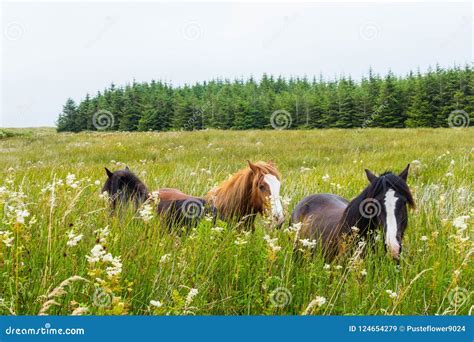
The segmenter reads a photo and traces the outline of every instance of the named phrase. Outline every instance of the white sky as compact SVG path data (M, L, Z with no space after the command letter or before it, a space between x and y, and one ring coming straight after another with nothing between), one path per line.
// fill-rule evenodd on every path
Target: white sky
M343 74L350 75L357 79L371 67L383 75L391 68L396 74L402 75L419 67L423 71L430 65L451 66L455 63L463 64L472 62L472 39L473 15L471 3L319 3L162 3L150 2L64 3L63 2L2 3L2 43L1 47L2 69L0 126L13 127L52 126L68 96L79 102L88 92L93 94L112 83L122 85L132 81L166 80L178 85L220 77L230 78L253 75L258 78L264 72L276 75L312 76L321 73L328 78Z

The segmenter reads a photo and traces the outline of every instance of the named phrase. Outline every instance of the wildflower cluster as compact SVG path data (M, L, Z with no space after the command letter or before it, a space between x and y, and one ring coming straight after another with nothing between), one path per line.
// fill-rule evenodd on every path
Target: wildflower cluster
M96 288L94 295L94 302L98 308L106 313L121 314L126 312L126 303L117 294L122 290L120 282L120 278L122 271L122 262L120 256L113 256L106 248L108 238L110 234L109 228L105 227L95 231L97 238L97 242L86 257L89 264L89 269L88 273L94 280L94 285Z

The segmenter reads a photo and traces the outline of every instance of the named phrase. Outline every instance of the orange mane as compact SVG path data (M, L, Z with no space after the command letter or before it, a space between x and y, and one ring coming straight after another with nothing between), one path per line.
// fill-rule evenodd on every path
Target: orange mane
M266 174L271 174L280 179L280 175L274 164L260 161L251 165L256 171L255 173L249 166L240 170L221 183L220 185L209 191L205 199L210 202L217 210L220 216L224 219L235 219L239 221L247 215L262 213L266 204L255 195L254 189L257 185L259 180Z

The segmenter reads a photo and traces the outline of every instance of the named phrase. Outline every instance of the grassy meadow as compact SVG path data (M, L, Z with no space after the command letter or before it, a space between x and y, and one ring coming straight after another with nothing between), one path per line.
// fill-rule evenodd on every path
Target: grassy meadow
M0 139L0 315L156 314L161 315L297 315L301 314L344 315L472 314L474 310L473 280L474 156L474 128L458 129L383 129L284 131L212 131L152 133L99 133L58 134L51 129L20 130L21 135ZM136 212L130 209L112 217L100 190L106 179L104 165L113 171L128 165L151 190L163 187L175 187L197 196L202 195L231 174L245 166L247 160L274 160L283 177L281 193L288 221L293 206L307 194L329 192L351 199L360 193L368 183L363 170L367 168L378 174L388 169L398 172L412 162L408 181L418 206L410 213L399 266L385 254L381 238L374 250L368 248L363 258L357 248L352 255L326 264L320 253L301 243L288 223L276 231L260 216L255 232L242 232L222 222L215 224L206 219L187 234L166 231L147 206Z

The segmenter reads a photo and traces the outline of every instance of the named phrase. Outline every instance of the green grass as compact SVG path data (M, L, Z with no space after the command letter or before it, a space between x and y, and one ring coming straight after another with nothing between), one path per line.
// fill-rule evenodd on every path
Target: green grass
M0 202L0 314L101 314L216 314L233 315L302 314L314 298L324 297L326 302L309 310L313 314L349 315L422 314L472 314L473 296L473 178L474 129L464 129L418 129L406 130L384 129L289 131L211 131L155 133L99 133L57 134L52 130L30 130L30 134L0 140L0 167L2 172ZM223 232L214 231L210 221L203 220L196 229L186 234L171 233L160 227L156 217L147 222L131 210L110 217L106 201L99 196L105 177L104 166L114 170L128 165L151 190L163 187L176 187L190 194L201 195L246 164L246 160L273 160L283 175L282 196L291 199L286 210L287 218L296 203L308 194L330 192L350 199L360 193L367 183L363 168L379 173L389 169L399 172L410 162L417 159L421 163L412 167L408 180L418 207L411 211L403 246L402 260L399 267L386 255L380 241L374 250L368 248L364 258L352 257L340 258L327 266L319 252L293 253L294 233L272 229L260 217L254 233L239 232L230 225L218 221ZM121 256L122 270L111 278L105 273L111 262L89 263L86 257L98 242L114 257ZM68 233L84 235L75 247L68 246ZM458 216L468 216L466 229L456 228L453 222ZM267 233L282 249L273 253L264 238ZM30 212L23 224L16 221L17 209ZM108 226L111 234L101 239L96 230ZM69 172L77 177L72 186L65 184ZM162 302L162 307L150 305L151 300ZM191 288L199 290L195 297L189 295ZM393 291L398 295L392 299L386 290ZM248 241L240 246L234 242L238 239Z

